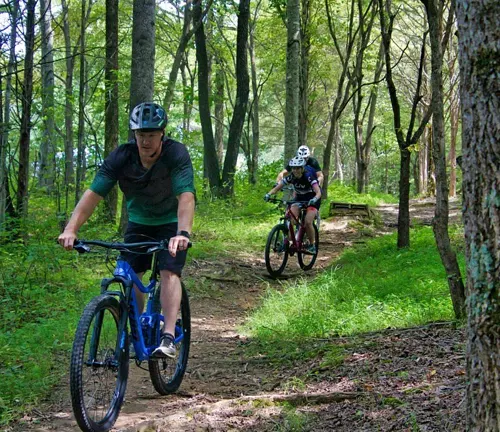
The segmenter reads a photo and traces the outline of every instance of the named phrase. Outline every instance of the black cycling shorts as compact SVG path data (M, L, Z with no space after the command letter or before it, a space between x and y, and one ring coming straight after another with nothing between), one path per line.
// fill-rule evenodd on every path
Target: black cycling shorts
M177 222L157 226L140 224L129 221L127 227L124 238L125 243L167 240L176 235L177 231ZM178 251L175 257L171 256L168 250L158 252L158 266L159 270L167 270L172 272L180 277L187 257L187 251ZM139 254L131 252L121 252L121 258L130 264L133 269L136 273L142 273L151 268L152 258L152 254Z

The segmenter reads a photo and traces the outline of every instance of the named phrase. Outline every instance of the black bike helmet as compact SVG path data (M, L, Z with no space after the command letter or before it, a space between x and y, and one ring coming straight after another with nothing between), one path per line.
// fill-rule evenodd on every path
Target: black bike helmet
M139 130L148 131L164 130L167 124L167 115L163 107L153 102L147 102L137 105L132 111L130 117L130 129L133 131Z

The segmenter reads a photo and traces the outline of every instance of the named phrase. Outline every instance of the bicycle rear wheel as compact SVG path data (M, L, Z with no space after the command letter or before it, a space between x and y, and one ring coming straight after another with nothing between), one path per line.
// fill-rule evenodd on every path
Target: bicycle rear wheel
M182 336L181 340L176 344L177 353L175 358L168 358L152 359L148 360L150 377L154 387L157 392L162 395L167 395L176 391L179 387L183 379L187 365L190 347L191 329L190 310L188 293L183 283L181 283L182 289L182 297L180 310L176 325L175 338ZM155 292L153 311L158 313L161 311L160 296L160 287Z
M79 427L86 432L105 432L110 430L118 417L123 401L126 389L129 369L129 355L128 334L125 329L124 345L121 351L117 353L120 339L119 324L122 313L119 301L110 295L104 294L93 298L86 307L79 322L74 340L71 358L70 371L70 389L74 414Z
M270 275L274 277L281 275L286 266L288 258L288 249L285 240L287 239L288 231L285 224L279 224L274 226L268 236L265 249L265 259L266 267Z
M304 232L304 236L302 242L302 250L298 252L297 256L299 264L302 269L306 271L311 269L315 263L318 255L319 245L319 234L318 229L315 223L313 223L314 233L315 239L314 243L316 247L316 252L313 254L305 251L307 247L311 244L310 240L307 236L307 232Z

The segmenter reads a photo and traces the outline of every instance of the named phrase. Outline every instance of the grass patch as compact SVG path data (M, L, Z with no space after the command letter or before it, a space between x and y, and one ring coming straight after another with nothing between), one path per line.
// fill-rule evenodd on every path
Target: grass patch
M275 344L277 340L297 339L346 335L389 328L417 326L428 322L453 319L454 315L445 275L435 244L432 230L425 226L412 231L410 249L396 250L396 234L377 238L345 252L337 263L312 281L304 280L289 284L283 290L269 289L260 307L248 319L246 328L249 333L264 342ZM452 241L459 242L460 229L452 231ZM463 264L463 255L459 252L459 260Z

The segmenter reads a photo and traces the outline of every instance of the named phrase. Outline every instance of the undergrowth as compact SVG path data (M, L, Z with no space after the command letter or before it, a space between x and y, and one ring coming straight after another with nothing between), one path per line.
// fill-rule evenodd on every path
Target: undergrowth
M36 405L67 372L73 336L79 318L86 303L99 292L101 278L110 276L113 261L106 267L106 256L101 254L87 254L83 256L65 251L56 244L61 217L52 198L34 192L30 198L30 216L18 231L20 235L0 239L0 425L4 425ZM421 270L409 277L410 261L418 261L411 251L401 253L400 257L385 261L373 262L378 254L387 255L395 240L387 237L344 255L341 268L332 268L310 284L303 282L288 286L286 292L270 291L262 306L250 319L249 326L253 334L265 342L277 339L321 335L345 334L383 326L438 319L448 319L451 311L443 285L442 267L435 260L427 263L427 272L423 272L422 264L413 264L411 268ZM195 246L189 252L188 260L213 259L240 254L262 254L269 229L279 220L283 210L262 200L264 195L273 185L280 163L261 170L258 186L252 185L244 178L237 179L234 199L230 200L214 200L204 193L201 185L197 185L198 199L192 239ZM118 240L117 226L106 222L101 207L80 232L80 237L87 239ZM369 195L359 197L350 189L333 184L328 192L334 200L377 204L388 197ZM423 243L431 255L430 234L426 233ZM400 291L404 278L395 276L403 270L407 272L406 286ZM328 216L328 201L322 204L322 217ZM371 319L361 318L370 310ZM283 359L294 355L283 351Z

